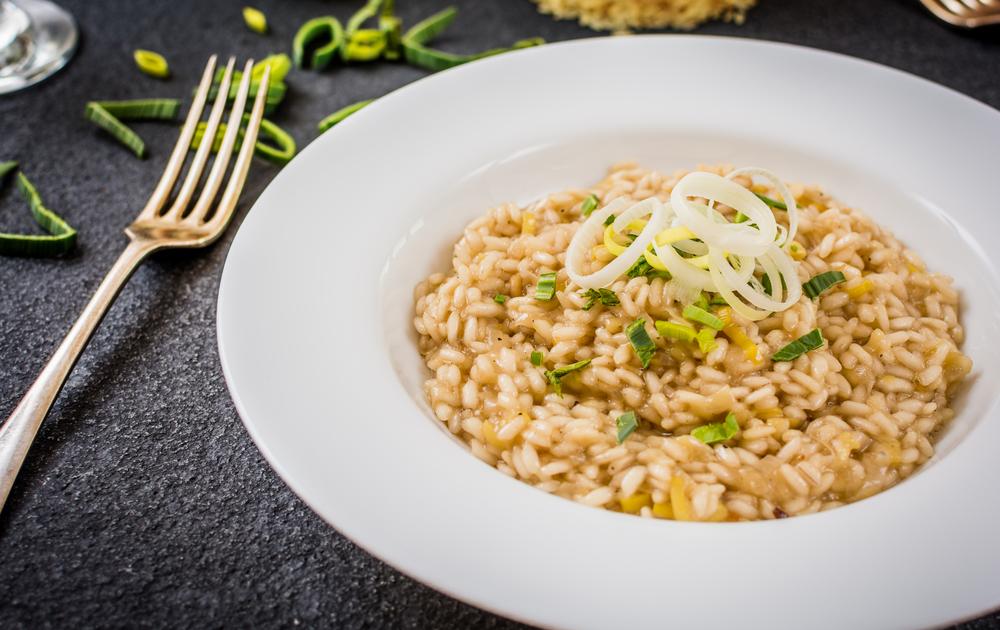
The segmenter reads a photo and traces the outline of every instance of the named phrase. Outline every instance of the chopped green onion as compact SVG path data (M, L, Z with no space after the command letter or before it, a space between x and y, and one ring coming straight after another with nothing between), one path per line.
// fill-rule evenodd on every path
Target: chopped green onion
M689 304L684 308L682 313L683 317L689 320L697 322L715 330L722 330L724 324L722 320L708 311L693 304Z
M0 233L0 255L15 256L56 256L67 253L75 247L77 232L67 222L45 206L37 190L23 173L18 173L18 190L27 203L35 221L48 235L18 234ZM0 162L0 184L2 184L6 174L15 170L18 166L16 162Z
M556 275L555 271L550 273L544 273L540 275L535 294L535 299L543 301L547 301L552 299L556 292Z
M166 78L170 75L168 63L165 58L158 53L148 50L138 49L134 51L133 56L136 64L141 71L150 76L158 78Z
M562 397L562 387L561 378L571 373L581 369L590 364L591 360L587 359L575 363L557 368L553 370L546 370L544 374L546 378L551 385L558 396Z
M606 227L614 223L615 219L616 219L616 215L612 214L607 217L603 223L604 226Z
M673 322L665 321L655 321L655 328L662 338L663 337L685 342L690 342L695 340L697 335L695 329L690 326Z
M320 70L326 67L330 61L341 49L345 40L344 30L339 20L332 16L321 16L305 22L299 29L293 39L293 56L295 67L304 68L305 54L306 49L314 40L326 35L330 40L313 51L309 66L313 69Z
M773 199L765 195L756 192L753 194L766 204L771 207L777 209L787 211L787 206L784 202Z
M365 107L374 101L374 99L367 99L347 106L329 115L320 121L318 125L318 130L322 133L339 123L354 113Z
M385 33L376 29L361 29L348 34L346 44L342 49L342 60L349 62L356 61L363 62L378 59L386 48L387 44L387 38Z
M739 432L740 427L735 415L731 412L727 414L724 422L718 423L713 423L700 426L691 431L691 436L706 444L710 444L727 440L735 436Z
M264 34L268 31L267 19L263 12L253 7L243 7L242 12L243 18L246 25L249 29L259 34Z
M542 365L543 360L543 356L542 352L537 351L533 351L530 355L530 361L533 365L538 366Z
M587 217L597 208L599 201L596 195L591 194L581 203L581 212L582 216Z
M695 336L695 340L703 354L707 354L717 347L716 336L716 330L709 327L703 327Z
M589 289L581 295L587 300L583 306L583 310L588 311L599 301L603 306L614 306L620 304L620 300L613 291L605 288L598 289Z
M825 341L820 330L817 328L791 342L783 347L771 357L772 361L778 362L787 361L791 361L808 352L821 348Z
M129 148L140 158L145 157L145 145L141 138L119 119L174 119L179 108L179 101L172 99L140 99L142 100L90 102L86 104L84 117L109 133L117 140Z
M816 298L825 291L834 286L846 281L845 275L839 271L828 271L819 274L813 277L808 281L802 285L803 292L810 298Z
M653 356L656 350L656 346L648 334L645 329L645 319L639 318L627 327L625 332L630 342L644 369L648 367Z
M644 257L637 258L637 261L626 271L626 275L631 278L639 277L671 279L671 275L667 272L653 268Z
M633 433L638 426L638 420L634 411L631 410L618 417L616 421L617 435L617 440L618 444L623 443L627 437Z
M503 305L509 299L507 295L497 293L493 298L495 303Z

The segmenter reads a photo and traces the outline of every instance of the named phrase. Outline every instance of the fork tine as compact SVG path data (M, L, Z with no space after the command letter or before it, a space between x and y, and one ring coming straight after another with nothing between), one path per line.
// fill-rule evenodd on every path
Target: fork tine
M230 219L244 185L254 150L264 110L269 85L270 73L270 67L267 66L261 79L250 117L245 132L244 138L230 178L214 214L207 224L217 228L216 233L221 235L222 229Z
M201 193L194 207L184 220L185 223L197 224L202 222L210 209L220 187L231 157L241 125L247 98L250 89L252 71L254 63L252 59L245 64L242 77L227 124L226 131L207 180Z
M171 208L162 216L166 217L181 218L199 183L212 148L220 120L227 105L231 79L235 63L235 57L230 57L209 117L206 123L205 131L200 144L190 165L188 172Z
M156 216L165 204L181 170L198 123L201 117L213 79L217 62L217 55L212 55L207 63L184 125L159 182L150 197L145 207L140 213L139 218L144 219L150 219Z

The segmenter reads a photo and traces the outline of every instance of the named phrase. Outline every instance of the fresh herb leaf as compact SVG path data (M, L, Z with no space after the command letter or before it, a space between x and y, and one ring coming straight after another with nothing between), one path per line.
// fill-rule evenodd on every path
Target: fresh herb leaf
M542 365L543 360L543 356L542 352L538 351L532 351L530 355L530 361L533 365L538 366Z
M581 295L587 300L583 306L583 310L588 311L599 301L603 306L614 306L620 304L618 297L613 291L605 288L598 289L589 289Z
M700 441L706 444L710 444L727 440L732 438L739 432L740 428L737 420L734 414L731 412L727 414L724 422L718 423L713 423L700 426L691 431L691 435Z
M820 330L817 328L791 342L783 347L771 357L773 361L777 362L786 361L791 361L808 352L821 348L825 341Z
M554 296L556 291L556 271L549 273L544 273L540 275L536 288L535 299L543 301L551 300Z
M590 194L582 203L581 208L581 212L582 216L587 217L597 208L599 201L596 195Z
M648 367L651 360L656 350L656 345L649 336L645 329L645 319L639 318L627 327L625 332L632 346L644 369Z
M665 321L655 321L655 328L661 337L668 338L680 341L689 342L696 340L696 332L694 328L690 326L673 322Z
M626 272L626 275L631 278L639 277L671 279L671 275L667 271L658 270L651 266L644 256L638 259Z
M839 271L829 271L818 274L802 285L803 291L809 298L816 298L825 291L834 286L846 281L845 275Z
M704 309L694 304L688 304L683 310L682 316L689 320L697 322L715 330L722 330L724 324L721 319Z
M617 440L618 444L623 443L627 437L633 433L638 426L638 420L635 412L630 410L618 417L616 422L617 430Z
M780 201L774 199L759 193L754 192L755 197L756 196L766 204L772 208L787 211L787 206L784 202Z
M591 360L587 359L578 362L557 368L553 370L546 370L544 374L546 378L551 385L558 396L562 397L562 387L561 378L571 373L581 369L590 364Z
M507 296L503 294L496 294L493 299L497 304L499 304L503 305L508 300L508 296Z

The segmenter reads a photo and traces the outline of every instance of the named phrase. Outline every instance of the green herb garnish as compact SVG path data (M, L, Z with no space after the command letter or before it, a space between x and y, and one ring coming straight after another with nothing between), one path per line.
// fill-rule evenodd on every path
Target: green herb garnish
M791 342L783 347L771 357L772 361L778 362L787 361L791 361L808 352L821 348L825 341L820 330L817 328Z
M620 300L614 292L605 288L598 289L589 289L581 295L587 300L583 306L583 310L588 311L599 301L603 306L614 306L620 304Z
M673 322L665 321L655 321L655 328L661 337L672 339L685 342L690 342L695 340L697 334L695 329L690 326Z
M627 327L625 332L630 342L644 369L648 367L651 360L656 350L656 345L649 336L645 329L645 319L639 318Z
M582 216L587 217L597 208L599 201L596 195L590 193L584 200L581 205L581 212Z
M561 378L571 373L584 368L590 364L591 360L587 359L575 363L557 368L553 370L545 370L544 375L558 396L562 397L562 387Z
M539 351L532 351L530 354L530 361L533 365L538 366L542 365L543 359L543 353Z
M830 288L846 281L845 275L839 271L828 271L819 274L813 277L808 281L802 285L803 292L809 297L814 299Z
M535 299L542 301L547 301L552 299L556 292L556 271L549 273L544 273L540 275L535 294Z
M766 204L772 208L787 211L787 206L784 202L776 200L765 195L758 193L754 192L754 195Z
M739 424L734 414L731 412L727 414L724 422L718 423L713 423L700 426L691 431L691 436L706 444L710 444L727 440L735 436L740 430Z
M616 422L617 430L617 440L618 444L623 443L627 437L633 433L638 426L638 420L635 412L630 410L618 417Z
M27 203L35 221L48 235L18 234L0 233L0 255L17 256L56 256L67 253L72 250L75 244L77 232L64 220L45 206L37 190L23 173L17 173L17 186L21 195ZM16 162L2 162L0 166L0 184L1 186L7 174L16 170L18 165Z
M724 324L721 319L704 309L693 304L688 304L683 310L682 316L689 320L697 322L715 330L722 330Z

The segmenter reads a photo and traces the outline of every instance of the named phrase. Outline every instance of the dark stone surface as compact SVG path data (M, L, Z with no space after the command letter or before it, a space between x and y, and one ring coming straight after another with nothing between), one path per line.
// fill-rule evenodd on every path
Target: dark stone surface
M284 626L493 628L517 625L460 603L412 581L358 549L308 510L269 469L242 428L225 388L216 351L214 312L220 271L235 228L218 245L204 252L160 255L140 269L100 329L45 424L0 520L0 627L215 627ZM150 147L150 158L140 162L81 118L85 100L187 95L209 53L260 55L286 49L297 26L307 18L332 11L345 18L359 2L307 0L254 0L270 19L272 33L264 37L246 31L240 17L241 2L62 0L79 21L84 39L75 60L58 76L28 91L0 98L0 159L19 159L51 207L59 210L80 232L79 252L66 260L0 259L0 418L10 411L125 243L121 233L151 189L176 134L176 126L156 122L135 125ZM699 32L787 41L853 55L906 70L952 87L996 107L1000 106L1000 39L996 33L960 33L932 20L915 0L762 0L744 26L710 25ZM349 102L380 95L426 74L402 65L380 64L289 75L290 96L276 118L303 146L313 138L315 121ZM591 35L579 26L537 15L528 0L467 1L442 46L471 51L541 34L551 41ZM140 75L132 66L131 51L140 47L161 51L170 61L174 77L163 83ZM32 229L22 205L8 186L0 196L0 225L4 229ZM254 167L236 223L277 170L259 161ZM410 22L446 5L445 0L399 0L400 11ZM1000 615L966 624L967 629L1000 628Z

